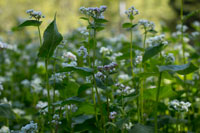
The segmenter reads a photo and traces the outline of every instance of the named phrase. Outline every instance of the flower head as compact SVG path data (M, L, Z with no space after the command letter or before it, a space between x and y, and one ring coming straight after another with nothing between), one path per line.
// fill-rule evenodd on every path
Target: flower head
M139 23L138 21L139 25L142 25L147 31L150 30L154 30L155 26L156 25L152 22L147 20L141 19L140 21L139 19Z
M38 20L45 17L46 16L43 16L41 11L36 11L32 9L30 9L25 12L30 15L30 18L32 18L32 17L36 19L37 20Z
M190 104L192 103L188 102L179 101L175 99L175 100L169 102L169 109L172 110L180 112L188 112L188 108L192 105Z
M35 133L36 132L38 127L36 122L35 124L33 121L30 121L30 124L28 124L21 128L21 132L24 133L30 132L31 133Z
M156 37L151 37L147 40L147 44L149 44L149 46L155 46L161 44L167 45L168 43L168 42L164 40L165 36L166 35L161 34L163 35L154 36Z
M131 7L127 10L126 9L125 13L131 21L132 20L133 20L135 15L138 15L139 13L137 9L133 6Z
M105 6L100 6L100 8L96 7L87 7L89 8L82 7L79 9L81 13L87 16L99 19L104 18L103 13L106 11L107 7Z
M117 114L117 112L113 111L114 112L110 112L109 118L111 119L115 119Z
M168 65L170 65L174 63L175 62L175 58L173 54L174 53L168 53L168 54L164 56L165 60L165 64Z

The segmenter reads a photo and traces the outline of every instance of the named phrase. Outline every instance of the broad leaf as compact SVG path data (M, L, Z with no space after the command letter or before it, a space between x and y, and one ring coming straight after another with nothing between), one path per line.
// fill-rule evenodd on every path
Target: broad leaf
M129 129L129 133L154 133L154 128L149 126L145 126L140 124L136 124L130 131Z
M0 118L13 119L15 118L14 112L12 110L10 105L8 104L0 104Z
M56 102L51 105L56 106L60 106L63 105L61 106L68 104L78 104L84 102L85 100L81 98L77 97L72 97L65 99L66 100Z
M49 25L46 29L43 36L44 41L43 44L40 49L39 52L38 56L40 57L49 58L54 54L54 51L56 48L60 43L63 39L62 35L59 33L57 28L56 21L56 14L54 18L54 19Z
M121 26L124 28L131 28L132 26L132 24L130 23L125 23Z
M149 59L156 55L160 52L161 52L164 45L165 44L160 44L155 46L154 46L147 49L144 54L143 58L143 62L144 62Z
M84 67L80 67L72 66L66 66L68 67L64 67L61 71L62 72L69 72L73 71L77 72L82 75L87 76L94 74L93 73L93 69Z
M27 20L25 21L21 24L17 27L19 28L29 26L40 26L42 22L43 21L31 20Z
M85 91L93 86L91 83L86 83L88 84L83 84L79 87L78 92L78 96L83 95Z
M170 65L162 66L158 66L160 72L167 71L177 72L178 74L185 75L193 72L197 70L199 68L197 67L191 63L187 63L189 64L179 65Z

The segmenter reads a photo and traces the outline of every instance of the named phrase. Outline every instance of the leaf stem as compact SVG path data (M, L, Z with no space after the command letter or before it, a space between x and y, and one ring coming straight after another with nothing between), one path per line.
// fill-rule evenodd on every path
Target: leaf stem
M48 60L46 57L45 61L45 65L46 75L46 87L47 91L48 103L48 113L49 111L48 115L50 121L50 112L51 114L50 107L51 102L50 99L50 92L49 83L48 70Z
M38 27L38 31L40 43L40 46L42 46L42 39L41 35L40 26L36 26Z
M159 75L158 81L158 85L156 94L156 98L155 109L155 133L158 133L158 126L157 119L158 115L157 117L158 108L159 96L161 83L162 77L162 72L160 72Z

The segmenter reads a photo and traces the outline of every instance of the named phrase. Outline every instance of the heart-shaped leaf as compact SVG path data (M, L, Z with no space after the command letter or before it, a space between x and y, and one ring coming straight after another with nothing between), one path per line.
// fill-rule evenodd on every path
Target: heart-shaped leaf
M49 58L54 54L54 51L56 48L60 43L63 39L62 35L59 33L57 28L56 21L56 14L54 18L54 19L49 25L46 29L43 36L44 41L43 44L40 49L39 52L38 56L40 57Z

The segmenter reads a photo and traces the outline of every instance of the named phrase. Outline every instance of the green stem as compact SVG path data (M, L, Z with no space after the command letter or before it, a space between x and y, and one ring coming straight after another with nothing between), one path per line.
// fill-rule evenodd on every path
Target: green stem
M178 128L179 124L179 111L176 115L176 132L179 133L179 126Z
M133 33L131 28L130 35L130 64L131 68L132 80L133 84L132 82L132 87L134 87L134 83L133 76L134 78L133 64L133 55L132 51L133 39ZM138 115L137 113L138 117L138 121L140 124L140 113L139 102L140 104L139 100L140 101L138 96L137 101L137 108L138 112L137 110ZM132 20L131 19L131 24L133 24Z
M45 59L45 63L46 77L46 87L47 91L48 103L48 110L49 114L48 112L49 119L50 121L50 113L51 115L50 106L51 103L50 98L50 92L49 83L48 70L48 59Z
M101 118L102 126L104 126L104 120L103 113L101 105L100 95L99 95L96 82L94 72L93 74L93 78L94 86L96 93L98 101L97 103L99 104L100 114L101 112ZM95 66L96 54L96 29L94 29L94 33L93 40L94 38L93 51L93 70L95 70Z
M41 35L40 28L41 27L37 26L38 27L38 31L40 43L40 46L42 46L42 39Z
M159 73L158 85L156 94L156 98L155 109L155 133L158 133L158 129L157 116L158 108L159 96L161 83L162 77L162 72Z

